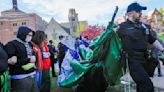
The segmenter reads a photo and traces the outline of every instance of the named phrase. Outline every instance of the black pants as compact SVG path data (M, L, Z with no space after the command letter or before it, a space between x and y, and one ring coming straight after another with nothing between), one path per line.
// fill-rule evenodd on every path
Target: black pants
M81 82L80 82L78 87L75 89L75 92L105 92L108 85L108 83L107 83L103 74L103 67L101 66L99 67L94 67L85 75L84 76L84 77Z
M50 80L50 76L49 69L45 69L47 70L43 70L42 73L42 84L40 90L40 92L50 92L50 86L51 88Z
M59 63L59 76L61 73L61 69L62 61L57 62Z
M158 71L158 75L162 75L160 62L158 59L158 66L157 64Z
M30 76L22 79L11 79L11 85L12 91L10 92L39 92L39 90L37 84L37 83L34 76Z
M146 72L148 71L147 62L145 58L141 56L137 57L130 56L128 60L129 64L129 66L130 74L133 79L137 85L137 92L154 92L154 89L153 84L150 78L149 77L148 73Z
M57 59L51 59L51 62L52 74L53 77L56 77L55 70L55 66L54 65L57 61Z

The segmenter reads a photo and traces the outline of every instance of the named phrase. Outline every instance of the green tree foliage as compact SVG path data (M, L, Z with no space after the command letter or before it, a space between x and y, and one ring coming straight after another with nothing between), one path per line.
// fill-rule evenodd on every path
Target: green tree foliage
M88 24L84 22L80 22L77 26L76 31L76 36L79 36L80 34L80 32L84 31L88 26Z
M158 11L162 14L162 22L164 25L164 8L162 8Z

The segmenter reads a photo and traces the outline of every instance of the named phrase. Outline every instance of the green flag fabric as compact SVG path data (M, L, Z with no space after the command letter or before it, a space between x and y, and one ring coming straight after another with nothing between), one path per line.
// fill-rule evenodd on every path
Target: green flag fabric
M120 53L122 48L120 40L116 32L112 30L107 29L103 34L93 40L90 46L90 47L93 51L93 55L92 59L93 58L92 62L98 61L96 62L101 62L103 63L104 73L106 79L109 83L111 85L115 85L119 83L120 83L120 79L122 75L122 69L121 64L119 60L120 56Z
M117 34L114 30L108 29L107 29L99 36L92 40L90 45L89 48L86 49L82 48L79 49L79 53L81 54L82 58L82 60L78 60L73 58L73 57L69 60L71 60L69 64L70 64L71 70L69 77L62 79L63 80L58 81L59 86L64 87L70 87L78 83L79 79L84 76L84 74L88 72L93 66L94 68L96 64L101 63L101 64L103 67L104 75L106 79L109 83L111 85L115 85L119 83L120 83L120 79L122 75L123 75L122 70L121 64L119 60L120 56L120 53L122 48L120 40Z
M92 67L93 67L93 64L80 64L80 62L75 59L74 58L71 62L71 65L74 71L72 75L67 79L66 79L58 84L62 87L70 87L77 84L81 77Z
M0 74L0 92L9 92L9 80L8 71L4 72L1 76Z

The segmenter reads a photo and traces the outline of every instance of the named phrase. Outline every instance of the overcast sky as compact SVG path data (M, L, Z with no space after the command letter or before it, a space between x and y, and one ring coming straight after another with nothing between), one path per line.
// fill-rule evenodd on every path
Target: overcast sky
M93 25L96 24L103 25L107 25L108 21L111 20L112 15L114 11L116 5L119 6L119 10L116 19L122 16L126 13L127 6L131 3L136 1L140 3L141 5L146 6L147 6L148 10L144 11L143 14L145 14L149 13L153 11L153 9L158 8L156 9L164 8L164 4L163 0L17 0L19 9L25 12L30 13L36 13L42 17L42 18L48 22L52 17L57 21L61 23L62 22L67 22L68 20L68 10L71 8L75 8L77 13L78 13L79 20L87 20L89 24ZM0 0L1 1L0 6L0 11L8 10L8 9L12 8L12 0Z

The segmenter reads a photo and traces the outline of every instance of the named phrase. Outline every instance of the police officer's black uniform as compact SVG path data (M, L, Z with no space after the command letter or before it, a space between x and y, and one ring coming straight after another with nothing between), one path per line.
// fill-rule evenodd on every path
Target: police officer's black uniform
M147 62L145 54L147 50L147 43L148 41L151 45L156 39L150 34L150 30L149 32L148 28L144 28L142 25L142 23L135 24L132 22L128 20L127 21L121 24L120 24L119 28L120 27L118 31L117 31L120 38L121 38L123 49L127 54L128 52L128 60L130 73L134 81L136 82L137 86L137 92L153 92L153 85L151 81L147 72L148 70L147 66Z
M119 36L121 39L123 49L128 55L128 61L130 73L131 76L136 83L137 85L137 92L153 92L154 90L153 84L150 79L147 71L148 71L147 63L148 63L147 61L145 52L147 51L147 43L149 42L150 44L154 43L156 39L151 35L149 26L142 23L134 23L129 20L127 20L127 21L119 25L119 28L117 32ZM142 7L138 5L131 8L137 8L141 10Z

